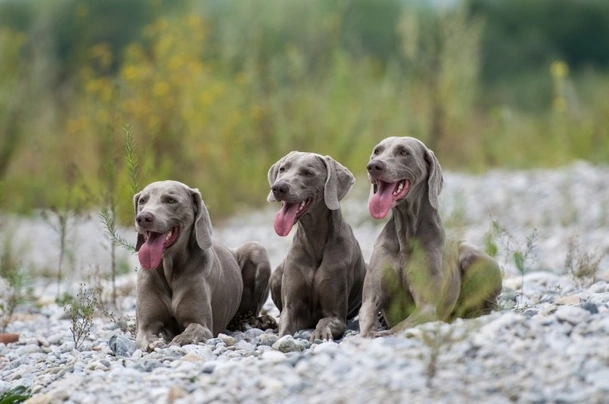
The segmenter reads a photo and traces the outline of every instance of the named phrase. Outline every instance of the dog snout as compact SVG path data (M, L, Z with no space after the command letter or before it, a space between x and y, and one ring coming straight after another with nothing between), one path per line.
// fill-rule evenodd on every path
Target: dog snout
M372 175L378 174L384 171L386 167L385 163L381 160L373 159L368 163L367 168L368 172Z
M271 187L274 196L279 199L285 197L289 191L289 187L287 183L285 182L278 182L274 184L273 183L272 189Z
M154 222L155 218L154 214L152 212L148 211L144 211L139 213L136 217L136 221L139 226L144 226L150 225Z

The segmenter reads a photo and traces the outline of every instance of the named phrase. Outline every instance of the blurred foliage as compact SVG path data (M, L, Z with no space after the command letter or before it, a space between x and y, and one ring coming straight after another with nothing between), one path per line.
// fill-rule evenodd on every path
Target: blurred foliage
M6 202L8 210L24 212L40 207L62 210L75 196L89 208L103 206L110 191L118 199L117 216L126 223L132 215L129 160L137 158L140 184L169 177L199 188L214 218L229 214L242 207L263 204L267 191L266 172L272 163L292 149L332 155L361 177L372 146L388 135L418 136L434 149L444 167L479 170L494 166L523 167L560 165L579 157L606 164L609 156L609 106L605 95L609 89L609 42L598 40L609 36L609 3L603 0L469 0L442 6L419 0L250 0L209 0L178 2L163 0L30 0L0 0L0 180L11 197ZM122 129L126 123L133 127L133 144L126 154Z

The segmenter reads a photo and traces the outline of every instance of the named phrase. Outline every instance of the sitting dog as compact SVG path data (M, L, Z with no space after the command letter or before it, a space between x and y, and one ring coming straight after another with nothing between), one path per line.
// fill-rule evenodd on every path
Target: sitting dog
M271 297L280 311L279 335L292 334L302 329L316 327L309 339L340 339L346 330L346 321L356 316L361 304L361 294L365 271L365 264L360 247L350 227L343 219L339 203L356 181L349 170L328 156L293 151L274 164L268 172L268 179L272 189L268 197L269 202L280 201L282 206L275 216L274 227L278 236L287 236L294 225L299 224L285 259L271 275Z
M374 149L367 167L371 188L368 206L371 216L381 220L392 210L392 216L382 230L375 243L364 285L362 306L359 314L360 334L366 337L394 333L421 323L436 320L450 320L456 317L469 318L488 313L496 307L496 298L502 289L502 278L498 263L488 255L466 242L447 242L438 210L438 199L443 183L442 170L433 152L417 139L409 137L389 137L380 142ZM390 329L377 334L379 309Z
M136 318L137 328L136 345L144 351L164 342L158 340L159 335L175 344L181 345L198 343L213 337L225 329L233 317L243 318L258 314L268 296L268 282L271 272L266 250L259 243L249 242L234 251L212 241L212 227L208 212L199 191L177 181L161 181L150 184L134 197L135 223L138 233L136 249L142 268L138 271L137 280Z

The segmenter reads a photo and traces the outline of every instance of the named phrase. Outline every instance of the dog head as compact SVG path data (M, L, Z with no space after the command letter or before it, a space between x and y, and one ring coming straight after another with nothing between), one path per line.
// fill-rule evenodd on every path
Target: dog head
M409 199L422 184L426 184L428 192L424 196L433 208L438 209L439 204L438 200L443 184L442 169L437 159L432 151L426 147L424 143L412 137L388 137L375 146L367 167L368 177L371 183L371 191L368 205L370 213L374 218L381 219L385 217L392 208L401 202Z
M211 247L211 238L212 228L210 218L199 191L177 181L160 181L149 184L140 192L134 196L135 225L138 232L136 247L140 263L145 269L153 269L158 267L162 259L163 255L174 250L176 245L184 245L193 237L200 249L206 249Z
M278 235L286 236L298 219L307 213L311 207L322 201L329 210L336 210L340 207L339 202L348 192L355 183L355 179L349 170L329 156L324 156L314 153L292 151L271 166L268 172L268 180L271 187L271 191L266 200L270 202L280 201L282 205L281 210L275 216L274 228Z

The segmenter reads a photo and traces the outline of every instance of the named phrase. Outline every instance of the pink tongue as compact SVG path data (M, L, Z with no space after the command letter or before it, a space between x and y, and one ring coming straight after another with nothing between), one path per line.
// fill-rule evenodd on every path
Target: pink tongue
M284 202L281 210L276 213L274 221L274 228L277 234L283 237L288 235L296 220L296 217L299 205L298 203L288 203Z
M388 213L392 207L394 201L392 193L395 188L395 183L386 183L378 180L378 189L376 193L371 195L369 199L368 205L369 211L372 217L376 219L381 219L385 217Z
M139 261L143 268L150 269L154 269L158 267L161 261L163 252L163 246L165 235L161 233L157 233L151 232L149 237L147 241L140 247L138 254Z

